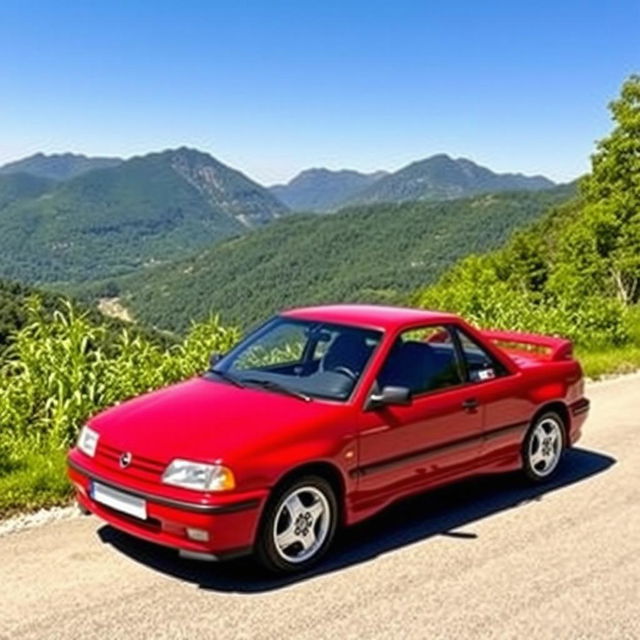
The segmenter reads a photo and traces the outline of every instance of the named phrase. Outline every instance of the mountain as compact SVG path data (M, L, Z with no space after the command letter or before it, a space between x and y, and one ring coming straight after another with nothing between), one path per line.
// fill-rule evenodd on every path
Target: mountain
M123 162L120 158L96 157L87 157L83 155L70 153L46 155L41 152L26 158L0 166L0 175L19 173L26 173L38 177L61 181L75 177L92 170L113 167Z
M270 191L291 209L297 211L330 212L349 205L388 202L403 202L413 200L446 200L493 192L548 189L555 185L552 181L542 176L527 176L520 174L498 174L467 159L453 159L443 153L411 164L393 173L380 171L368 175L351 170L333 171L322 168L303 171L288 183L270 187Z
M535 191L554 187L554 182L542 176L525 176L521 174L497 174L465 158L453 159L443 153L412 163L396 172L383 177L350 199L349 204L368 204L384 202L401 202L415 200L445 200L470 196L482 193L523 190Z
M110 292L140 321L162 328L181 330L210 313L220 313L223 322L249 326L279 309L311 303L348 301L401 302L410 291L434 281L446 268L465 255L495 248L502 244L514 229L537 219L546 209L572 196L572 189L561 187L543 191L480 195L473 198L442 202L417 202L352 207L330 216L305 215L289 216L238 238L227 240L188 259L144 270L118 281L119 290Z
M369 174L365 174L350 170L331 171L325 168L314 168L303 171L286 184L270 186L270 191L291 209L297 211L308 211L327 212L339 208L345 201L349 200L387 174L382 171Z
M242 233L284 214L287 209L268 190L204 153L185 148L132 158L112 167L93 170L57 184L45 191L12 202L0 209L0 276L27 282L76 282L124 274L148 265L184 257L225 237Z
M48 191L54 186L55 182L48 179L35 176L25 173L18 173L14 174L0 175L0 210L5 207L21 199L37 197Z

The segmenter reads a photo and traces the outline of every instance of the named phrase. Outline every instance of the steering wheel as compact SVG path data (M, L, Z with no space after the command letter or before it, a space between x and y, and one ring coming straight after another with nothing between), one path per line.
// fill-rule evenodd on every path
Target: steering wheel
M342 365L339 365L332 368L331 371L344 374L352 380L355 381L357 378L357 374L353 370L346 366Z

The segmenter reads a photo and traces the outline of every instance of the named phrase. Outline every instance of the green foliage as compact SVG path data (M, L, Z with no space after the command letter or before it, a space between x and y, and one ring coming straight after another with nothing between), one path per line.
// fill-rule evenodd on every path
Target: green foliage
M575 242L567 241L567 251L573 255L584 250L592 258L589 267L593 272L595 286L605 291L612 289L623 303L630 304L640 300L640 76L634 75L623 85L620 97L609 105L616 125L611 134L599 142L596 153L592 157L592 172L582 182L581 187L586 202L581 228L573 230L577 237Z
M37 295L42 306L43 313L49 315L56 309L63 310L67 303L57 294L44 292L15 282L0 280L0 357L9 343L10 336L28 323L26 303L30 297ZM135 336L141 336L159 346L168 346L176 341L172 335L147 329L139 325L131 325L120 320L103 316L98 310L74 301L73 305L77 312L86 313L92 323L103 326L112 338L116 337L123 328L127 327L130 333Z
M241 237L221 243L192 259L149 270L121 281L122 302L140 321L162 328L184 330L192 318L203 318L214 309L228 322L246 327L283 308L307 304L344 301L398 303L419 285L433 281L457 259L473 251L483 251L499 246L515 228L536 219L549 206L568 197L570 189L560 188L555 190L484 195L470 199L436 203L410 203L356 207L328 216L291 216Z
M498 275L497 263L501 255L483 257L473 256L463 261L448 273L438 284L417 293L413 302L420 307L452 311L458 313L477 326L534 332L569 337L578 343L593 348L604 345L619 345L627 341L629 333L624 307L617 300L598 296L572 297L559 297L548 291L537 291L526 288L526 280L509 279L501 280Z
M605 351L616 345L640 344L635 328L640 319L628 309L640 300L640 77L634 76L623 85L621 97L610 105L616 125L612 133L600 142L594 155L592 173L581 181L581 198L551 211L544 219L527 230L516 233L501 250L487 255L469 257L458 264L434 286L418 291L413 300L420 306L448 309L462 314L481 325L560 334L573 338L579 345Z

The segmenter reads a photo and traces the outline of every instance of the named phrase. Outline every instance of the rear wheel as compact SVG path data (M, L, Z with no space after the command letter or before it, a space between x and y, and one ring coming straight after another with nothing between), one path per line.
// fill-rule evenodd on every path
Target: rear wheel
M271 571L284 572L302 571L318 561L327 550L335 534L337 524L338 508L336 496L329 482L318 476L306 476L295 480L279 489L267 505L260 531L256 550L259 559L264 566Z
M534 482L541 482L551 477L557 468L565 448L565 426L561 417L556 413L551 411L539 416L531 426L523 444L523 469L526 476Z

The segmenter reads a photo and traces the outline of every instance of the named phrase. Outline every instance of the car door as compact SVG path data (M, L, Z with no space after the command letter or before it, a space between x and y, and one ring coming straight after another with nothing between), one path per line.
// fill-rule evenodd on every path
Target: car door
M453 328L460 346L460 351L469 385L469 396L474 398L482 408L484 424L483 431L483 442L480 463L484 466L499 466L501 462L512 463L514 456L519 454L520 447L534 411L535 406L527 394L522 392L521 375L509 371L506 366L475 338L460 327Z
M363 412L359 442L359 492L362 498L369 492L389 491L401 493L418 485L435 482L444 476L457 474L472 466L481 449L483 421L482 408L474 403L464 379L464 370L452 330L447 327L432 325L402 332L395 341L377 376L376 384L379 390L386 386L408 387L411 391L411 403L405 406L384 406Z

